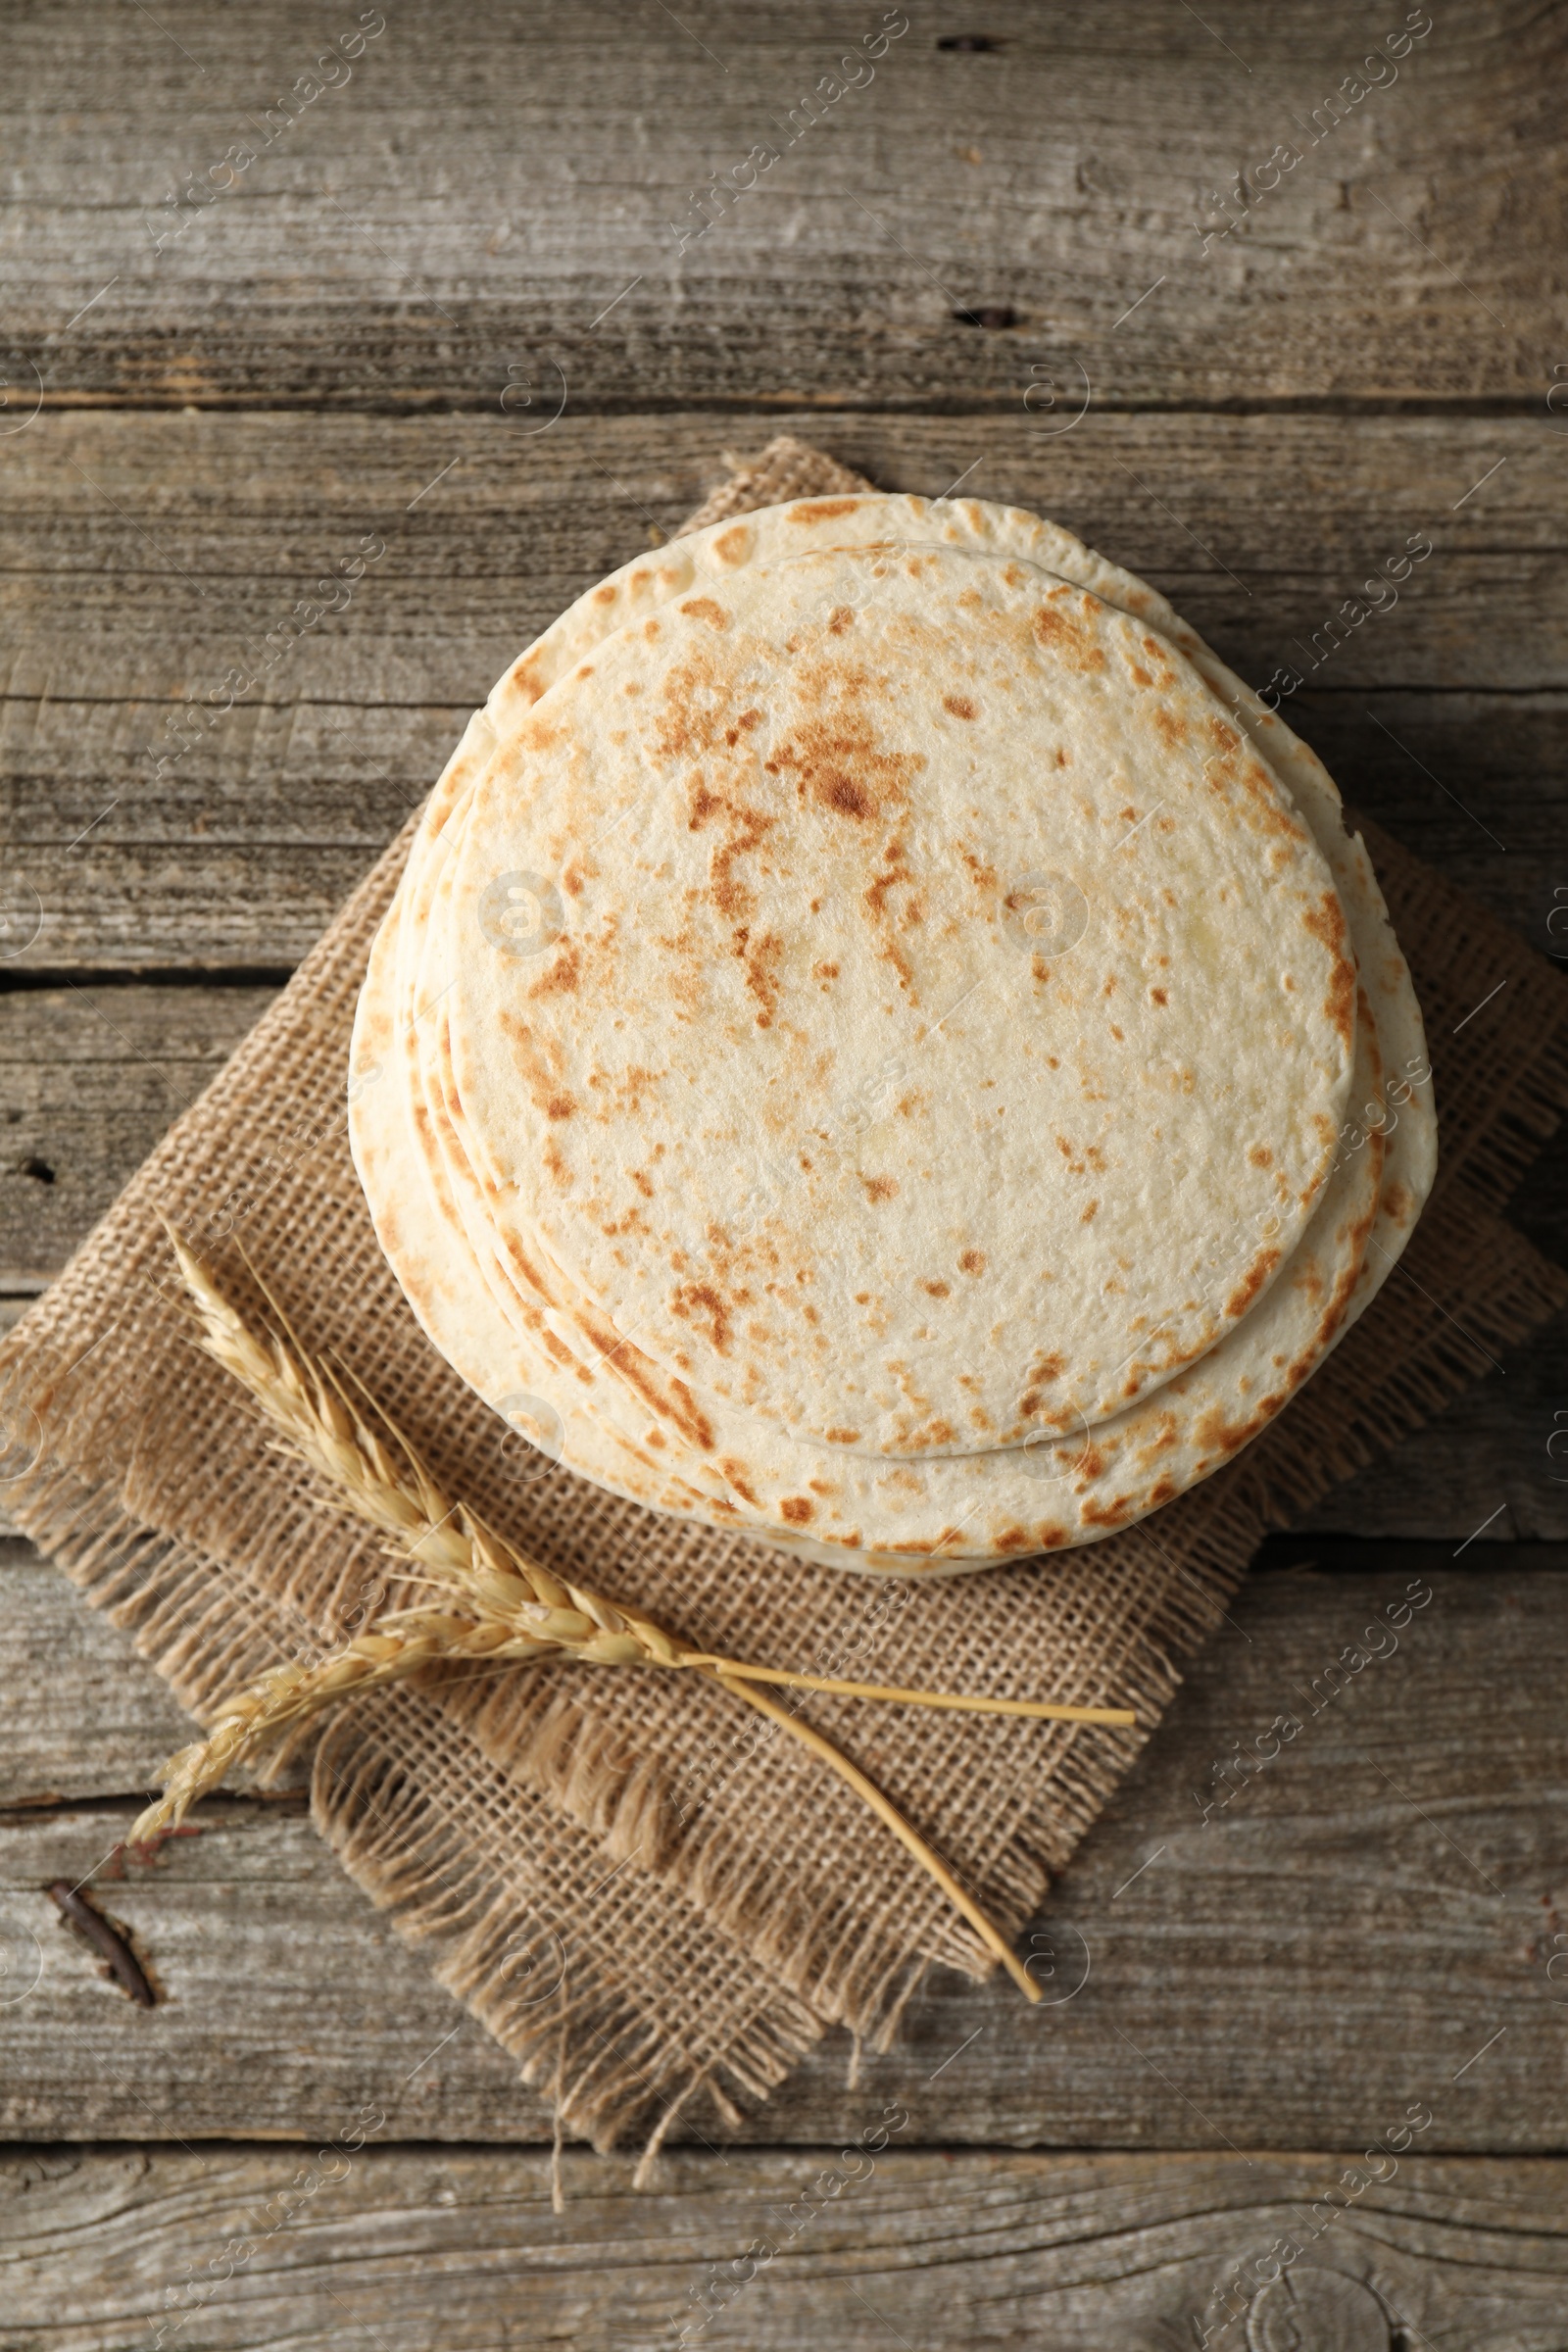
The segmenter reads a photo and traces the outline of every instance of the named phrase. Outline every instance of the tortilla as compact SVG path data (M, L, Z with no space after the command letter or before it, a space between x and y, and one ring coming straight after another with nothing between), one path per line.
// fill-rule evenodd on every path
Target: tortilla
M448 920L455 933L448 1019L468 1155L495 1190L493 1212L703 1398L815 1440L888 1455L981 1451L1109 1415L1206 1351L1259 1298L1300 1237L1326 1178L1349 1084L1355 988L1342 912L1322 854L1189 665L1123 614L1020 564L943 550L818 552L690 599L623 632L561 683L521 732L525 792L493 767L472 800ZM760 1161L781 1179L756 1231L743 1230ZM495 911L523 875L522 932Z

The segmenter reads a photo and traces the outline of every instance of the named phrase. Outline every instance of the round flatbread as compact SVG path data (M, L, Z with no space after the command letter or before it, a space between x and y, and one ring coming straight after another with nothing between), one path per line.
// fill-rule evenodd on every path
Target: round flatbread
M1349 1084L1355 979L1333 881L1311 836L1189 664L1126 615L1019 563L940 549L815 553L687 599L618 636L560 684L521 731L525 790L493 767L469 808L449 920L455 935L448 1017L467 1146L514 1237L537 1242L618 1327L704 1399L816 1440L883 1455L974 1452L1105 1418L1205 1352L1261 1296L1301 1235L1326 1178Z

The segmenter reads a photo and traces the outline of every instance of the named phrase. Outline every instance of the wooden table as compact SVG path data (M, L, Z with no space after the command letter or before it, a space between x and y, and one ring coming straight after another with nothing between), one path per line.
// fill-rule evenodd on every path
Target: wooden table
M1302 673L1286 708L1360 806L1548 952L1568 944L1563 759L1568 743L1568 350L1560 10L1491 0L1460 10L1123 0L1112 6L738 7L733 0L368 8L89 1L8 17L8 377L1 419L8 910L43 921L0 969L0 1293L20 1312L246 1029L437 771L464 716L521 644L591 579L671 529L735 451L794 429L888 485L1039 506L1157 583L1250 681ZM148 1668L19 1538L6 1543L0 1860L7 2347L654 2345L862 2346L1560 2347L1568 2343L1567 1369L1560 1324L1264 1554L1161 1730L1051 1900L1056 1997L1042 2010L943 1978L856 2083L834 2038L730 2142L687 2141L640 2195L624 2163L569 2154L565 2216L549 2209L546 2113L316 1842L299 1794L224 1796L153 1871L107 1888L169 1997L147 2012L104 1981L38 1889L109 1849L185 1724ZM1389 1599L1426 1592L1396 1653L1355 1679L1265 1771L1233 1762ZM1514 1213L1548 1252L1568 1255L1561 1151L1526 1181ZM385 544L345 607L295 631L286 617L367 535ZM1376 565L1424 536L1433 548L1390 608L1331 629ZM869 2177L845 2185L832 2153L886 2110L904 2116ZM1275 2248L1323 2233L1244 2310ZM1396 2169L1355 2160L1411 2119ZM234 671L262 679L211 725ZM351 2157L315 2156L378 2115Z

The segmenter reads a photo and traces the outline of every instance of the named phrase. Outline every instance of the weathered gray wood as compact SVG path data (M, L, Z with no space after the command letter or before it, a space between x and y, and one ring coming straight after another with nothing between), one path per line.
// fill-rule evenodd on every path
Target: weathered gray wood
M189 1737L189 1721L158 1676L135 1655L127 1637L80 1599L64 1577L23 1541L13 1538L0 1544L0 1686L6 1693L0 1731L0 1806L116 1794L140 1788L159 1747L167 1754Z
M908 2107L910 2140L1063 2147L1363 2146L1415 2099L1433 2111L1428 2149L1560 2152L1568 2066L1568 1554L1479 1544L1440 1570L1451 1546L1398 1546L1396 1568L1268 1571L1250 1579L1140 1763L1060 1882L1036 1932L1050 2005L1029 2011L1008 1984L940 1976L910 2011L895 2049L847 2085L847 2043L832 2035L739 2136L750 2141L827 2144L855 2131L883 2098ZM73 1623L83 1612L51 1570L4 1569L0 1685L29 1688L24 1709L0 1720L0 1797L59 1788L78 1801L7 1815L0 1831L0 1910L16 1987L42 1976L4 2012L0 2129L18 2137L330 2134L363 2099L383 2108L397 2137L535 2142L548 2134L540 2102L516 2087L510 2063L345 1879L296 1805L221 1797L201 1808L201 1835L101 1886L171 1999L135 2010L59 1922L39 1888L65 1873L75 1881L123 1838L134 1803L100 1800L147 1786L180 1727L153 1673L106 1627ZM1334 1697L1332 1664L1414 1583L1434 1593ZM1256 1751L1280 1714L1299 1732L1248 1778L1236 1754Z
M102 988L87 984L0 996L0 1290L52 1278L167 1129L197 1096L260 1016L273 993L267 989L165 987Z
M521 646L591 581L678 523L720 470L723 446L762 438L754 422L698 416L572 420L521 442L507 419L51 416L0 446L0 516L10 567L0 590L10 646L0 706L0 775L16 883L38 894L43 917L17 969L290 966L435 776L466 715ZM1253 684L1290 662L1308 680L1283 707L1332 758L1348 795L1548 947L1568 763L1568 581L1559 559L1568 490L1559 442L1538 419L1096 415L1056 439L1020 409L1013 418L781 417L883 483L937 493L967 472L966 488L1047 511L1155 581ZM1310 668L1313 635L1410 539L1434 548L1382 612ZM265 639L364 538L384 546L340 609L290 646ZM255 690L224 714L232 668Z
M1563 247L1564 187L1552 96L1562 50L1554 14L1508 0L1449 12L1329 131L1330 103L1372 47L1407 21L1337 0L1310 11L1192 12L1142 0L1105 12L1000 0L983 14L997 54L939 49L970 20L918 0L869 80L791 144L787 114L886 20L825 4L760 12L734 0L674 12L602 0L592 5L387 10L387 29L269 140L266 113L357 14L332 23L300 0L230 14L181 0L149 17L99 4L18 21L7 61L27 107L25 169L12 196L10 336L54 401L496 408L513 368L550 389L564 368L576 410L710 403L1015 407L1032 364L1086 368L1101 401L1266 405L1293 398L1440 401L1505 395L1539 408L1559 356L1546 257ZM710 201L716 225L681 250L703 175L730 174L764 141L783 151L747 196ZM1279 184L1247 214L1204 201L1239 172ZM976 309L1019 320L996 332L955 320ZM257 160L221 162L242 141Z
M653 2190L634 2190L629 2163L566 2159L564 2213L552 2213L547 2157L379 2147L350 2106L320 2156L239 2147L16 2155L0 2171L0 2229L9 2340L21 2352L111 2352L151 2342L315 2352L361 2341L464 2352L568 2341L588 2348L741 2344L759 2352L851 2352L883 2340L938 2348L1052 2346L1054 2352L1161 2352L1178 2343L1291 2345L1298 2352L1389 2352L1391 2345L1462 2344L1468 2352L1531 2352L1557 2343L1568 2295L1568 2165L1377 2157L1384 2178L1331 2219L1356 2179L1354 2153L1288 2157L943 2157L877 2143L901 2111L868 2091L852 2130L878 2149L712 2156L686 2149L662 2159Z

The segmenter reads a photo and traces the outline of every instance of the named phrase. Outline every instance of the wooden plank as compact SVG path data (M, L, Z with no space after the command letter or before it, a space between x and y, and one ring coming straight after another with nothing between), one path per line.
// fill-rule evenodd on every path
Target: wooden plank
M0 995L0 1288L20 1289L52 1278L180 1112L189 1105L272 1001L270 988L95 987L90 984Z
M845 2152L665 2156L653 2191L635 2190L628 2162L567 2158L564 2212L553 2214L545 2156L387 2148L360 2138L375 2117L346 2110L336 2143L310 2157L253 2148L19 2154L0 2168L0 2231L12 2340L60 2352L110 2352L150 2342L319 2351L368 2338L392 2352L439 2341L450 2352L527 2344L751 2346L754 2352L854 2352L882 2339L935 2348L1049 2343L1055 2352L1150 2352L1178 2343L1291 2345L1298 2352L1391 2352L1394 2342L1510 2352L1556 2343L1568 2290L1568 2166L1375 2155L1383 2184L1370 2183L1353 2157L943 2157L901 2148L898 2104L867 2095Z
M1539 2094L1568 2067L1568 1986L1549 1974L1568 1934L1568 1851L1557 1794L1568 1763L1560 1691L1568 1665L1567 1552L1477 1543L1452 1566L1448 1546L1397 1545L1341 1573L1282 1565L1253 1576L1031 1932L1049 2004L1028 2010L1010 1985L935 1977L888 2055L867 2057L852 2089L846 2037L832 2034L736 2138L753 2143L840 2144L883 2099L909 2109L909 2144L1226 2149L1365 2146L1412 2100L1431 2106L1427 2152L1563 2152L1561 2101ZM99 1886L170 1998L147 2013L104 1981L38 1889L56 1875L80 1879L123 1837L136 1800L179 1732L161 1687L112 1628L73 1626L81 1606L50 1572L12 1561L0 1630L0 1681L27 1700L0 1724L0 1795L75 1790L74 1804L9 1813L0 1832L0 1900L14 1998L6 2013L0 2132L27 2138L329 2136L364 2100L382 2107L391 2138L530 2143L548 2136L546 2114L482 2029L459 2011L341 1873L295 1804L220 1797L154 1865ZM1388 1614L1413 1587L1432 1593L1396 1635ZM1335 1660L1399 1643L1336 1686ZM1279 1539L1271 1558L1334 1557L1315 1544Z
M50 416L0 448L0 516L13 565L0 587L12 646L0 700L0 775L18 886L36 892L40 926L15 969L288 967L438 772L466 715L522 645L591 581L680 520L720 471L725 443L760 437L745 420L698 416L564 420L538 440L518 441L508 419ZM1262 687L1287 663L1306 679L1283 707L1331 754L1348 794L1548 948L1568 767L1568 579L1558 559L1568 494L1552 433L1526 419L1095 415L1054 439L1020 409L1013 418L780 417L885 484L936 494L963 475L976 493L1044 509L1163 588L1244 675ZM1328 654L1329 619L1409 542L1432 546L1392 606ZM384 543L338 610L289 645L283 625L324 571L359 559Z
M12 31L13 149L25 143L27 171L9 198L16 381L56 401L496 408L509 381L551 387L564 369L574 411L695 404L1014 407L1031 365L1087 371L1099 401L1169 406L1321 400L1444 403L1499 395L1541 409L1558 350L1549 263L1566 227L1555 86L1562 35L1551 12L1505 0L1438 15L1331 0L1311 11L1180 11L1141 0L1105 12L998 0L985 14L990 53L942 46L965 21L924 0L854 22L824 0L772 13L722 0L679 14L601 0L564 11L487 0L431 18L393 8L384 31L312 74L333 29L302 0L227 14L176 0L156 19L98 4L22 18ZM869 71L864 47L887 23L907 24ZM713 172L750 192L691 201ZM1391 37L1404 58L1361 67Z
M153 1670L135 1655L127 1637L80 1599L64 1577L22 1540L0 1541L0 1575L6 1603L0 1615L0 1679L7 1696L0 1739L0 1807L28 1806L41 1799L116 1795L141 1788L158 1761L189 1738L189 1720Z

